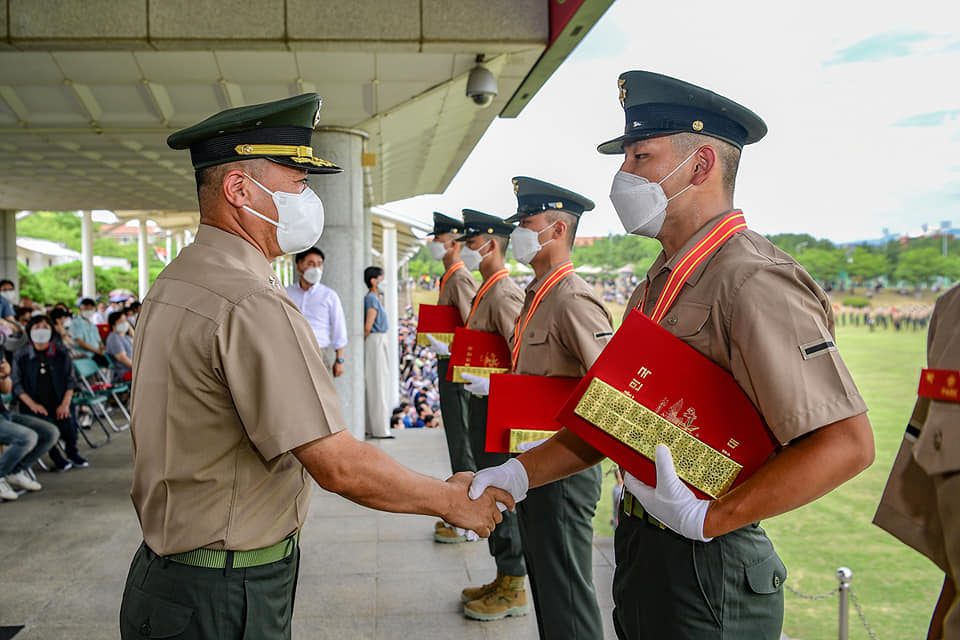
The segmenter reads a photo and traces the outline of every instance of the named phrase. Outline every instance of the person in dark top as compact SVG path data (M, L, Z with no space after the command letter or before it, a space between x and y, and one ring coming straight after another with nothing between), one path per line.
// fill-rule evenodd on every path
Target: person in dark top
M71 409L71 401L77 386L71 358L64 347L53 340L53 324L47 315L39 315L31 318L25 327L31 342L15 354L13 364L13 393L19 399L22 413L26 415L44 419L56 425L60 432L67 458L63 458L57 448L50 449L50 456L58 471L65 471L73 467L88 467L88 462L80 456L77 447L78 428Z

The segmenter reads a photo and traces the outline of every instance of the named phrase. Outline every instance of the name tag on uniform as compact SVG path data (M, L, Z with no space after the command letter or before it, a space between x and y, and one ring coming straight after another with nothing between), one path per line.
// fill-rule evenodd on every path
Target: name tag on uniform
M960 371L954 370L932 369L922 369L918 390L918 396L948 402L960 402Z

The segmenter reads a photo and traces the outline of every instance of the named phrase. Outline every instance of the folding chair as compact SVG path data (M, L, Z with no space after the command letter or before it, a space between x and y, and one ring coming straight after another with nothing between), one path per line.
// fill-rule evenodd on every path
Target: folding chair
M94 379L99 381L99 366L91 359L86 358L73 360L75 372L82 387L81 391L76 391L73 396L72 405L88 407L99 425L106 435L105 439L95 443L90 440L84 429L80 428L80 433L92 448L97 448L109 442L111 435L106 425L108 424L113 431L120 431L113 422L106 407L109 398L104 393L95 391L88 379L92 376L98 376Z
M130 428L130 415L125 403L121 401L119 394L124 393L129 393L131 386L130 381L112 381L99 367L96 374L100 381L90 386L95 392L108 395L116 405L126 420L126 424L117 427L113 427L115 431L122 431ZM114 358L107 353L106 356L112 370L114 363Z

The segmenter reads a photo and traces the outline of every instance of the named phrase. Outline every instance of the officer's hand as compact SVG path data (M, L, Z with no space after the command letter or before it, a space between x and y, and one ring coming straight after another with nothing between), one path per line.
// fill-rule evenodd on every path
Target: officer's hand
M485 378L467 373L460 374L467 383L464 390L479 396L489 396L489 378Z
M655 450L655 457L657 477L657 485L654 489L628 473L624 476L624 485L629 492L633 494L647 512L675 532L687 538L704 542L708 542L714 538L704 538L703 527L705 518L710 501L697 498L694 494L678 477L669 448L663 444L658 444Z
M492 486L487 491L479 492L476 499L470 497L468 493L473 476L471 472L462 472L456 474L447 480L447 484L451 486L451 499L445 513L440 514L445 521L457 527L473 530L481 537L488 537L496 524L502 521L502 515L496 503L501 502L509 505L511 509L516 505L510 494L503 490Z
M514 503L522 501L526 496L529 485L529 479L525 468L517 459L512 458L503 464L481 470L476 474L470 487L470 497L474 498L493 488L498 488L509 493ZM501 501L498 505L501 511L509 508L514 509L505 502Z
M430 343L430 349L440 356L450 356L450 350L449 346L433 337L433 335L428 333L427 337Z

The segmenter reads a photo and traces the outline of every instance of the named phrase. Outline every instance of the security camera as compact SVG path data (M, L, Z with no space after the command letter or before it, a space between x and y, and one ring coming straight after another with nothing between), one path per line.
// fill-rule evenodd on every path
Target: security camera
M466 92L466 96L472 100L479 107L485 107L492 103L493 99L498 93L497 82L494 74L481 65L477 65L471 71L468 77Z

